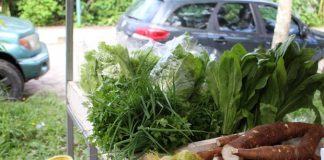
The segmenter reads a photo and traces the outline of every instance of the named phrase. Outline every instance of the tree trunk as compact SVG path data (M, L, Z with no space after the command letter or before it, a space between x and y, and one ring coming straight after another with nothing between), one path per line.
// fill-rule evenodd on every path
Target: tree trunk
M9 16L11 15L10 12L9 4L8 0L2 0L1 3L2 1L1 5L2 9L2 14Z
M318 14L319 15L323 15L324 13L324 0L321 0L320 3Z
M292 0L279 0L279 5L276 20L276 24L273 39L272 44L272 48L276 47L277 44L286 40L288 36L289 32L290 25L291 21L292 5Z
M13 0L8 0L9 8L9 9L11 13L14 7Z

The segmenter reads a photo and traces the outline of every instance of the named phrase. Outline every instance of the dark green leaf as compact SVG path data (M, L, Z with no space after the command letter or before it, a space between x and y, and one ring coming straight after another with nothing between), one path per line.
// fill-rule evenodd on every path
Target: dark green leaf
M209 82L209 88L216 91L211 91L214 98L216 98L216 103L218 103L218 107L220 107L220 111L223 113L224 117L222 132L225 134L233 133L237 120L238 113L240 100L241 96L242 78L242 74L240 64L240 56L232 52L226 51L223 55L218 63L216 64L211 63L209 69L211 73L207 73L207 76L211 76L207 82ZM218 96L215 97L215 94L218 94Z
M260 118L261 124L266 124L275 122L275 118L277 114L278 109L277 108L277 107L271 104L260 103Z
M282 119L284 115L291 112L296 110L301 107L304 107L305 104L309 104L312 103L312 97L313 97L316 90L320 86L321 86L324 80L324 74L314 74L306 79L292 90L287 96L285 99L284 103L280 107L280 109L277 116L277 119ZM303 103L300 102L303 101Z

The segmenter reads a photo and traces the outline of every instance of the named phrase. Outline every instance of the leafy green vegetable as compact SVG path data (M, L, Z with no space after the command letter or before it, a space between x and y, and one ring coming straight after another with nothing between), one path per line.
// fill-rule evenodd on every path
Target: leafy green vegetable
M316 116L316 122L321 122L321 117L317 107L314 106L312 101L316 90L323 90L324 74L316 73L317 69L317 62L310 59L314 56L314 50L306 48L300 48L296 42L293 42L294 37L290 37L286 42L279 45L274 49L267 50L259 49L252 53L248 53L239 45L234 46L231 51L226 51L219 62L211 62L208 67L207 74L207 82L215 103L219 108L223 116L222 133L225 134L246 129L246 127L250 128L258 124L272 123L276 121L281 121L287 114L303 108L308 108L312 110Z
M159 62L159 58L153 53L151 49L139 50L130 53L124 48L120 46L112 46L104 44L100 44L98 51L93 51L87 54L87 62L84 66L84 70L81 81L81 86L87 91L90 102L89 109L89 119L93 124L93 140L102 148L107 152L114 153L111 158L122 159L126 157L134 159L149 150L155 150L168 153L178 147L188 143L194 140L200 140L216 136L219 132L219 127L221 122L218 110L215 106L204 82L205 71L207 63L209 59L206 53L193 54L187 51L187 46L182 45L178 45L164 64ZM91 71L96 73L91 76L85 69L90 67L94 68ZM97 82L92 85L88 78L91 77ZM154 70L159 77L152 77ZM168 87L163 89L162 84Z
M226 51L218 61L210 61L207 53L200 49L195 49L196 45L187 38L181 39L176 43L168 42L166 52L170 52L160 58L154 53L155 49L147 49L130 52L122 46L112 46L101 43L97 51L92 51L86 54L87 63L83 65L81 75L81 87L89 94L90 106L89 119L93 124L93 139L103 149L111 154L112 158L121 159L127 158L135 159L147 151L152 150L167 153L182 145L195 141L217 136L221 133L228 134L235 132L240 132L259 124L270 123L277 121L282 121L287 114L306 108L316 117L315 122L321 122L321 115L318 104L313 104L314 95L317 89L321 92L321 98L324 102L324 74L317 73L317 62L311 60L314 54L313 50L299 47L297 43L293 42L294 37L290 37L285 43L280 44L274 49L267 50L260 48L249 54L242 45L235 45L230 51Z
M324 107L324 86L323 84L320 90L321 93L320 94L321 102L322 100L322 104Z
M238 117L239 108L238 107L240 102L241 94L240 95L242 84L242 74L239 59L236 57L240 57L238 55L234 55L238 52L225 52L218 63L212 61L208 68L209 73L207 76L209 81L210 87L212 91L212 94L216 104L220 109L224 117L222 129L222 133L227 134L233 133L236 125L239 120Z
M97 61L95 57L94 58L95 51L90 51L85 54L85 59L87 62L87 63L82 65L81 68L81 77L82 81L80 83L81 87L87 92L94 92L94 90L98 87L100 82L97 75Z
M176 93L177 98L184 100L186 100L192 95L195 88L196 83L202 78L206 66L204 62L205 60L188 52L180 45L178 45L170 56L166 60L162 59L151 72L151 76L153 80L160 86L162 90L168 93L172 92ZM207 54L206 52L201 54Z

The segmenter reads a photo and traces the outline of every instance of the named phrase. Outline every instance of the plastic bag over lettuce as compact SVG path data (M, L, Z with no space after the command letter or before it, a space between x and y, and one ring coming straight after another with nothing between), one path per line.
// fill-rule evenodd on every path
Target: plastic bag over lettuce
M183 35L168 42L164 45L158 45L158 47L153 48L153 52L162 57L155 66L151 72L150 76L153 81L160 86L160 87L165 93L173 95L180 99L187 100L193 93L198 85L204 84L203 83L205 68L209 60L209 56L207 52L190 37L185 35Z
M209 60L209 56L206 50L195 41L189 35L183 35L163 44L156 42L150 42L139 48L129 47L127 48L120 45L112 46L101 43L97 51L92 51L87 53L86 56L88 63L83 65L81 71L81 86L85 91L89 93L93 92L102 85L104 81L117 81L122 76L130 78L142 71L137 69L139 64L145 59L149 59L147 62L151 64L145 64L147 67L140 66L141 70L149 71L151 80L160 86L164 93L171 95L173 94L180 99L187 100L195 90L199 91L204 82L205 70L207 64Z
M92 93L99 87L104 83L108 81L112 82L117 82L121 77L125 77L131 79L137 74L140 72L147 72L152 69L159 59L160 58L151 52L153 51L146 48L140 49L129 52L128 49L123 46L119 45L108 45L102 42L99 46L97 51L96 49L86 53L85 58L87 61L87 63L83 64L81 68L81 79L80 84L83 90L88 93ZM139 63L144 62L146 63Z

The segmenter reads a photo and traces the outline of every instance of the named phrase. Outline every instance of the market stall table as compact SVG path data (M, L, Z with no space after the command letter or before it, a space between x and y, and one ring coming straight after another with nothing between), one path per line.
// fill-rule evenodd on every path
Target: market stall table
M83 92L80 90L75 82L69 82L68 85L67 91L68 103L67 107L68 127L68 149L69 155L73 157L74 155L73 151L74 149L74 143L73 128L74 124L81 130L83 135L86 139L89 151L89 159L92 160L96 160L97 158L97 149L88 141L87 140L91 134L92 132L92 124L87 120L87 116L88 108L83 105L86 101L86 99L83 95Z

